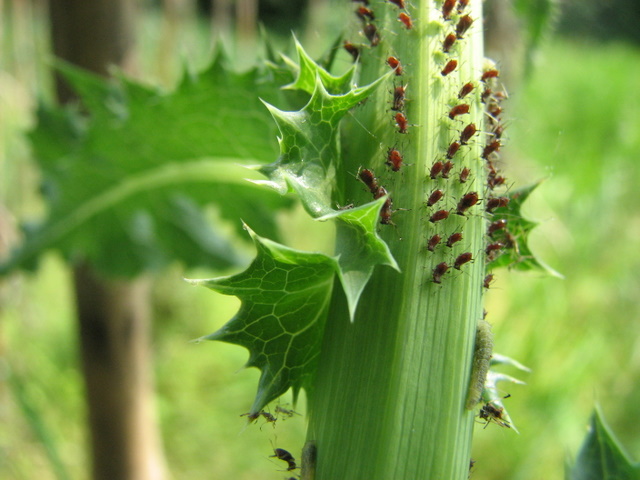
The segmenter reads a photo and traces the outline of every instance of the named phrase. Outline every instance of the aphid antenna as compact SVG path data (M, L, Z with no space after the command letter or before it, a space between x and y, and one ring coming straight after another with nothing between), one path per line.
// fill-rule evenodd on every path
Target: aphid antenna
M350 111L346 112L351 116L356 123L369 135L375 140L380 143L380 139L373 133L369 130L367 128L359 119Z

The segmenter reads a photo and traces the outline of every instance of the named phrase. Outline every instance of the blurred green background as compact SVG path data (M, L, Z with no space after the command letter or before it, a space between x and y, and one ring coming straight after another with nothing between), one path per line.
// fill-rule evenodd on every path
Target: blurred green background
M517 359L534 370L529 374L514 374L527 382L527 386L503 386L512 397L505 401L520 434L493 426L476 429L473 451L475 479L562 479L564 460L579 449L593 405L599 402L611 426L633 457L640 458L640 302L640 196L637 192L640 179L640 47L633 35L625 35L621 23L610 17L611 33L602 33L602 12L577 17L573 2L567 2L555 35L547 39L536 55L532 77L512 83L507 109L509 141L503 152L504 169L515 187L546 177L527 205L527 216L541 222L532 236L532 247L546 263L565 275L565 280L501 270L487 297L488 320L494 325L497 351ZM182 283L182 277L204 277L231 272L184 272L177 265L155 282L154 346L157 401L169 469L173 478L212 479L283 479L282 463L269 458L273 445L293 450L304 442L304 417L297 416L279 424L247 427L240 414L248 410L256 387L258 371L240 369L248 357L243 349L219 343L189 343L193 339L216 330L236 311L237 301ZM69 273L59 258L51 254L36 275L14 275L0 283L0 479L56 479L56 465L72 479L88 478L83 390L77 364L77 342ZM48 50L46 12L41 2L3 3L0 74L0 220L8 225L41 212L25 132L32 126L37 96L48 96L52 83L47 72ZM196 68L206 64L212 45L211 21L190 2L174 3L183 7L170 11L145 2L139 33L140 78L170 88L184 62ZM326 46L341 25L326 14L327 3L316 4L297 33L316 56L324 52L315 40L322 38ZM281 221L293 246L314 238L306 231L301 233L295 215ZM280 15L263 13L267 25L287 32L291 25ZM223 37L235 52L253 52L251 41L232 43L231 34ZM502 71L519 70L521 65L502 64ZM304 399L296 410L304 413Z

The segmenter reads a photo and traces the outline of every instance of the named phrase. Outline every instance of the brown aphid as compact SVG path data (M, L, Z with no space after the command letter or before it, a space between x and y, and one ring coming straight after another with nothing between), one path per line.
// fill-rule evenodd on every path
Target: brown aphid
M485 251L486 255L490 257L491 255L500 250L505 246L500 242L494 242L496 243L489 244L485 249Z
M248 421L251 423L258 419L260 416L261 412L257 412L251 413L248 412L248 413L241 414L240 416L246 416L248 417Z
M408 123L406 118L404 114L399 112L395 114L395 121L398 127L398 132L402 134L406 134L408 129Z
M397 86L394 90L393 99L393 103L392 110L396 111L400 111L404 110L405 102L405 94L406 90L404 86Z
M486 159L490 154L499 151L499 150L501 146L501 142L498 140L493 140L493 141L485 146L483 150L482 157Z
M369 41L372 47L376 47L380 41L380 37L377 31L377 27L373 24L365 25L363 30L365 35Z
M439 284L441 283L441 279L446 273L449 269L449 267L446 262L441 262L434 268L432 274L433 282Z
M459 179L460 181L460 183L464 183L467 181L470 174L470 170L468 167L464 167L460 173Z
M491 69L483 72L481 79L482 82L485 82L490 79L499 77L499 71L496 69Z
M475 87L473 83L469 82L462 86L459 92L458 97L460 99L464 98L467 95L473 91Z
M384 187L380 186L378 188L373 194L374 199L378 199L388 194L387 190Z
M463 236L462 237L462 233L458 232L451 234L448 238L446 243L447 247L452 248L454 244L462 240Z
M470 106L467 104L461 104L453 107L450 111L448 115L450 119L454 119L456 117L460 115L467 114L469 114Z
M494 274L489 274L485 276L483 282L483 286L485 289L489 289L492 282L493 282L494 278Z
M360 6L356 11L356 15L362 20L366 22L366 21L371 20L375 20L375 16L372 10L371 9L364 6Z
M448 179L451 171L452 170L454 166L453 162L449 161L448 161L444 163L441 175L443 178Z
M490 104L489 109L488 107L488 112L490 115L492 121L495 122L499 120L498 117L502 114L503 110L501 107L496 104Z
M392 171L396 172L400 170L402 166L403 162L403 157L400 152L396 149L390 148L387 152L387 159L385 163L390 167Z
M392 56L389 56L387 60L387 64L394 70L397 76L401 76L403 73L403 68L400 62L396 57Z
M380 211L380 220L381 224L390 225L394 225L391 219L392 213L392 200L388 196Z
M404 0L387 0L391 3L392 3L401 9L405 9L405 5Z
M495 176L495 175L489 177L487 183L488 187L493 190L496 187L502 185L506 182L506 178L502 176Z
M430 178L435 180L439 174L440 174L444 167L444 166L443 162L439 161L433 164L430 170Z
M441 73L442 76L446 76L452 72L456 69L458 63L456 59L451 59L445 66L442 70Z
M405 12L401 12L398 16L398 20L401 21L408 30L412 29L413 24L412 21L411 17L406 13Z
M439 221L447 219L449 215L449 211L447 210L439 210L432 215L429 220L431 223L435 223Z
M427 201L427 206L430 207L432 206L440 200L441 200L444 195L443 191L439 189L435 189L430 195Z
M503 427L511 428L508 422L504 420L503 415L504 409L495 405L490 402L488 402L480 409L479 416L481 419L486 420L485 428L489 423L493 422Z
M488 228L487 233L491 238L495 232L502 230L507 227L507 220L503 219L500 219L490 224Z
M284 408L279 405L275 407L276 414L281 414L289 418L293 417L293 415L301 415L293 410Z
M503 134L504 134L504 125L500 123L498 123L493 127L492 132L494 136L498 139L501 139Z
M448 159L452 159L458 151L461 145L459 142L454 141L449 145L446 156Z
M379 188L378 182L374 174L371 170L367 169L360 169L357 174L359 179L368 187L371 193L375 195Z
M464 215L467 210L477 204L479 197L477 192L469 192L462 197L458 203L456 213L459 215Z
M464 15L464 16L460 18L456 27L456 35L458 39L461 39L473 23L473 19L468 15Z
M454 267L455 269L460 270L462 265L471 261L472 259L472 254L469 252L468 252L460 254L455 260Z
M467 125L462 132L460 138L460 142L462 145L466 145L471 138L477 131L475 124L471 123L472 124Z
M446 36L443 42L443 52L448 53L456 41L457 39L456 35L451 33Z
M456 0L444 0L442 7L442 15L445 20L448 20L455 6L456 2Z
M357 61L360 55L360 49L351 43L352 42L345 41L343 45L343 47L352 57L354 62Z
M458 9L457 7L458 13L462 13L467 6L468 6L469 0L459 0L458 3Z
M436 234L429 239L429 240L427 244L427 249L432 252L435 250L436 246L440 243L441 239L440 235Z
M287 471L291 471L298 468L296 464L295 459L290 452L280 448L274 448L274 454L270 457L275 457L286 462L287 462L288 466Z
M497 208L503 208L508 206L509 201L509 197L492 197L487 200L486 208L485 208L488 213L492 213Z

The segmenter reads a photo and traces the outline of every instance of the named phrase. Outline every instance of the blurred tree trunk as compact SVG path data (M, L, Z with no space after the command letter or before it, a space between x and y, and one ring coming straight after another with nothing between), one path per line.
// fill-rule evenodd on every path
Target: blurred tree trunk
M98 480L154 480L163 478L164 472L158 427L154 419L149 344L150 316L147 281L139 279L129 282L108 280L97 275L88 264L74 267L76 307L79 322L81 357L86 390L93 462L93 479ZM133 49L135 0L50 0L51 29L55 56L104 76L111 64L131 72L133 67ZM73 92L58 75L55 88L60 102L68 102L74 99Z

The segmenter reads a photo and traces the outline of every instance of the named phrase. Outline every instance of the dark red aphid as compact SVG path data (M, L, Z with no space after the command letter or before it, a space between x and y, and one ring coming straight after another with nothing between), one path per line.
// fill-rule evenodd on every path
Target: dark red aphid
M403 73L403 68L400 62L396 57L390 56L387 60L387 64L393 69L394 69L397 76L401 76Z
M405 8L405 5L404 0L387 0L391 3L395 4L398 8L403 9Z
M448 238L446 243L447 247L452 248L454 244L462 240L463 236L460 232L456 232L456 233L451 234Z
M403 161L403 157L400 152L396 149L390 148L387 152L387 157L386 164L395 172L399 171L402 165Z
M432 274L433 282L439 284L441 283L441 279L446 273L449 269L449 267L446 262L442 262L437 265L436 266L433 270Z
M460 138L460 142L462 145L466 145L471 138L477 131L475 124L471 123L471 124L467 125L463 131L462 132Z
M398 132L402 134L406 134L407 132L408 127L408 123L406 118L405 115L399 112L395 114L395 120L398 127Z
M371 170L367 169L360 169L357 174L359 179L368 187L371 193L375 195L379 188L378 182L374 174Z
M276 457L281 460L287 462L288 466L287 471L291 471L298 468L296 464L295 460L291 453L285 450L280 448L273 449L275 454L270 457Z
M491 287L490 286L494 279L494 274L489 274L487 275L486 275L483 281L483 287L487 289Z
M375 16L372 10L371 9L364 6L360 6L356 11L357 16L361 19L366 22L368 20L375 20Z
M405 12L401 12L398 16L398 20L400 20L408 30L412 29L413 24L412 21L411 17L406 13Z
M458 97L460 99L464 98L467 95L473 91L475 87L473 83L469 82L462 86L459 92Z
M442 7L442 15L445 20L449 19L452 11L455 6L456 2L456 0L444 0Z
M502 114L503 110L501 107L496 104L491 103L488 109L488 114L489 112L492 121L497 121L499 116Z
M470 173L470 169L466 167L464 167L460 173L460 178L459 176L460 183L465 183L468 179Z
M387 190L384 187L380 186L379 186L375 192L373 194L374 199L378 199L388 194Z
M392 110L396 111L400 111L404 110L405 102L405 94L406 90L404 86L397 86L394 90L393 99L393 103Z
M452 159L458 151L461 145L460 143L453 141L448 148L446 156L448 159Z
M351 43L347 41L345 41L343 45L344 49L353 57L354 62L357 61L360 55L360 49Z
M456 259L454 264L454 268L458 270L460 270L461 266L466 263L470 262L472 259L472 255L470 252L466 252L459 255Z
M502 176L500 176L493 174L495 175L490 175L487 180L487 184L489 188L493 190L496 187L502 185L506 182L506 178Z
M490 154L500 150L501 144L499 140L495 140L485 146L483 150L482 157L483 158L487 158Z
M448 34L445 38L443 42L443 52L448 53L456 41L457 39L456 35L452 34Z
M454 119L457 116L469 113L470 107L468 104L461 104L453 107L450 111L448 115L450 119Z
M456 26L456 35L458 39L461 39L473 23L473 19L469 15L465 15L459 19L458 23Z
M500 242L496 242L496 243L489 244L485 249L485 251L486 255L490 257L493 253L498 251L504 247L504 244Z
M378 45L380 41L380 37L377 31L377 27L373 24L366 24L363 30L365 35L369 41L372 47L374 47Z
M462 197L458 203L456 213L459 215L463 215L470 208L477 204L479 197L477 192L469 192Z
M486 420L485 428L489 423L493 422L502 427L511 428L510 424L503 418L504 410L502 407L497 406L490 402L487 402L480 410L478 415L482 420Z
M445 66L442 70L441 73L442 76L446 76L452 72L456 69L458 63L456 59L451 59Z
M494 209L508 206L509 201L509 197L493 197L488 199L486 206L486 212L493 213Z
M435 223L442 220L447 219L449 215L449 211L447 210L439 210L432 215L429 220L431 223Z
M458 9L457 7L458 13L462 13L467 6L468 6L469 0L459 0L458 5Z
M443 162L438 161L433 164L430 170L430 178L432 179L436 179L439 174L440 174L444 166Z
M392 214L392 200L388 196L380 212L380 221L382 224L393 225L391 218ZM386 195L386 190L385 193Z
M486 82L488 79L495 78L499 77L499 71L496 69L491 69L483 72L481 79L482 82Z
M427 201L427 206L431 207L432 206L439 201L443 197L444 193L441 189L437 189L432 192Z
M453 162L449 161L448 161L444 163L443 168L441 174L443 178L448 179L451 171L454 166Z
M440 243L441 239L440 235L436 234L429 239L427 246L427 249L432 252L435 250L436 246Z
M487 232L489 236L492 236L496 231L503 230L507 225L507 221L504 219L500 219L490 224L490 225Z

